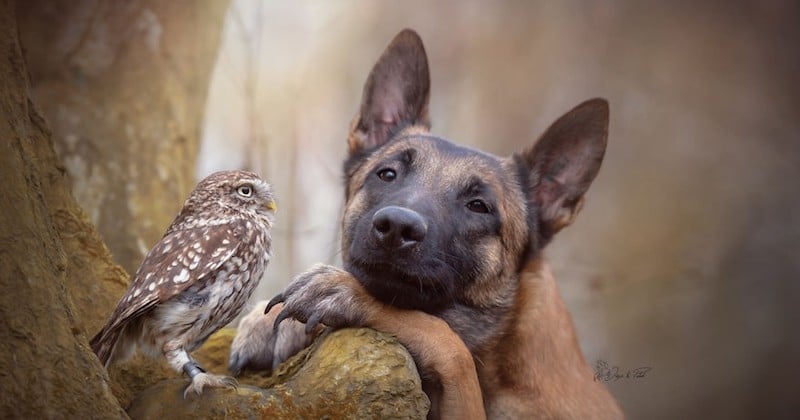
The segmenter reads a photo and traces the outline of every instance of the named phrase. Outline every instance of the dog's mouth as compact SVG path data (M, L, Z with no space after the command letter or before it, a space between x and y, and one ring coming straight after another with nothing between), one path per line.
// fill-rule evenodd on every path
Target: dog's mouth
M454 282L450 279L450 275L444 274L446 264L442 262L430 262L419 264L401 264L391 261L363 261L354 259L345 263L345 268L366 288L368 292L382 302L401 308L421 310L428 312L436 312L452 304Z

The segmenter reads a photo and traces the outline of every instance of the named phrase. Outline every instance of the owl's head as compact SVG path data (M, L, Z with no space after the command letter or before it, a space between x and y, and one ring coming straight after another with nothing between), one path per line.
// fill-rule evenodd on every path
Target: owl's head
M215 208L222 213L241 213L265 216L272 220L277 209L275 198L270 185L253 172L247 171L220 171L212 174L200 181L187 200L187 207L202 208Z

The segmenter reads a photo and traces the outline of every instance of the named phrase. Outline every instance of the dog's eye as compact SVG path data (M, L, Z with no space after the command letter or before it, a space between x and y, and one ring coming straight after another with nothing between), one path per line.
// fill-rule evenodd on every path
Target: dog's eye
M253 189L251 185L247 184L241 186L239 186L236 191L241 196L247 198L251 197L253 193Z
M396 179L397 175L395 171L392 169L387 168L381 170L377 172L377 176L382 180L386 182L390 182Z
M476 199L467 203L467 208L471 211L477 213L482 213L484 214L489 213L489 209L487 205L482 200Z

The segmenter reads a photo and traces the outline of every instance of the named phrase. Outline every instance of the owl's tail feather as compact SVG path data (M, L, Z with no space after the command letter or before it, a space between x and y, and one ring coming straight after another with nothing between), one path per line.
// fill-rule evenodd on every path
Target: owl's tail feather
M115 351L121 336L123 333L123 329L118 327L109 329L106 325L102 330L95 335L90 341L90 345L93 351L101 361L105 368L107 368L116 361Z

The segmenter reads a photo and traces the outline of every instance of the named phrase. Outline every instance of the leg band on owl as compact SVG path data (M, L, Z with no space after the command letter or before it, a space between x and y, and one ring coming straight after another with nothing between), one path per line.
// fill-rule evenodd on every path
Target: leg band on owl
M183 365L183 369L186 374L191 378L193 378L197 375L201 373L205 373L205 371L197 362L192 360Z

